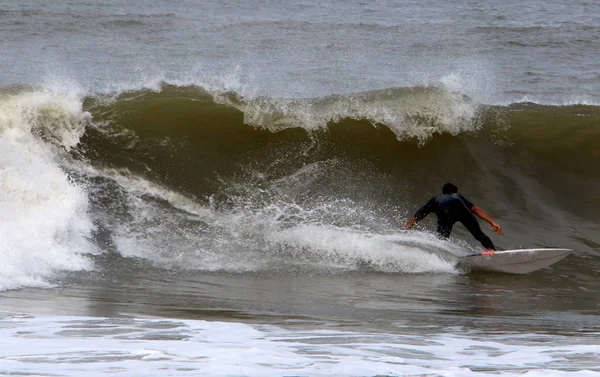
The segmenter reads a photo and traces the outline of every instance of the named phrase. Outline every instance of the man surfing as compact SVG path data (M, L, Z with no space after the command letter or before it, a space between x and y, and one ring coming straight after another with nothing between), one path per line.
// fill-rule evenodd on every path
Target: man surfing
M450 235L453 225L457 222L461 222L480 243L488 250L497 250L489 237L483 233L474 214L489 223L497 234L502 235L504 230L485 212L458 193L458 187L450 183L446 183L442 189L442 194L436 196L432 198L411 217L402 228L405 230L412 228L414 224L426 217L430 212L435 212L438 220L437 233L441 238L447 239Z

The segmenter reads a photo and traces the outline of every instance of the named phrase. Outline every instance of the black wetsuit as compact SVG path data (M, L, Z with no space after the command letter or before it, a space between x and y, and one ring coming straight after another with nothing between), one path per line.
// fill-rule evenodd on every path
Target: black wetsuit
M441 194L432 198L421 208L415 213L414 217L419 221L426 217L430 212L435 212L438 219L437 233L443 238L448 238L452 230L453 225L457 222L461 222L480 243L487 249L495 250L495 246L489 237L483 233L476 218L471 211L474 205L457 192L452 194Z

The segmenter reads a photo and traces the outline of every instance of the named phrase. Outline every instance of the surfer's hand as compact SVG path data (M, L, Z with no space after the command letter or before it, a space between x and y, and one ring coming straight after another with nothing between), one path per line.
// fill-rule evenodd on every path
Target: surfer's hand
M499 235L503 235L503 229L497 223L493 223L491 224L495 232Z
M409 230L415 224L416 220L416 218L415 217L411 217L402 227L402 230Z

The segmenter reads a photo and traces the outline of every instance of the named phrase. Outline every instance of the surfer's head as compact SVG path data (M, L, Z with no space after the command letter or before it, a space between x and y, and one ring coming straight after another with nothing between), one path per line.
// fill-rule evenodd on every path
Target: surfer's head
M458 187L451 183L446 183L442 188L442 189L443 194L450 194L457 193L458 191Z

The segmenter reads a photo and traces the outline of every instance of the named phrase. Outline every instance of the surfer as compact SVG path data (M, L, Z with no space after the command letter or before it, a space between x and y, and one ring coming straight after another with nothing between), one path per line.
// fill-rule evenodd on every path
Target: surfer
M446 183L442 189L442 194L436 196L432 198L411 217L401 229L407 230L413 227L415 223L423 219L431 212L435 212L438 218L437 233L442 238L449 238L453 225L457 222L461 222L480 243L488 250L496 250L495 246L489 237L483 233L474 214L489 223L497 234L502 235L504 230L485 212L458 193L458 187L450 183Z

